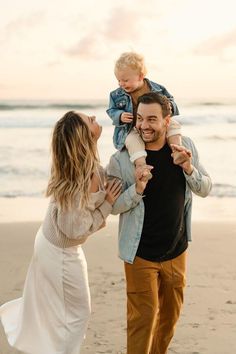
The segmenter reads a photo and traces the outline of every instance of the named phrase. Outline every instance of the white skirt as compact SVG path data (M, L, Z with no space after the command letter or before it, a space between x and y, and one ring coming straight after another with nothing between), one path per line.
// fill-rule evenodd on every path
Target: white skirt
M87 272L87 263L81 246L77 246L64 249L59 248L50 243L44 236L40 227L36 237L33 256L28 271L24 287L22 298L11 301L5 304L0 307L0 317L10 345L27 354L79 354L81 345L85 336L89 317L91 311L90 304L90 297Z

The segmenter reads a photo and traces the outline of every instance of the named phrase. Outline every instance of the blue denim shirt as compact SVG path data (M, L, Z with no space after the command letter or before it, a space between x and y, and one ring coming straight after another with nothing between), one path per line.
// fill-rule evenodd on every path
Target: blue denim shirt
M116 152L111 158L107 170L108 176L116 177L122 180L123 186L123 192L116 201L114 205L111 213L115 215L120 214L119 221L119 257L126 262L133 263L137 251L141 236L144 218L144 209L143 196L136 193L134 172L134 166L130 161L128 153L126 149ZM186 181L185 201L184 210L184 216L188 241L191 241L191 222L192 200L192 192L201 197L206 197L209 193L212 187L211 179L206 171L199 161L198 153L194 144L190 138L186 137L182 137L182 144L192 152L192 162L194 169L190 176L184 173Z
M120 151L124 146L126 137L132 128L132 123L122 123L120 120L120 115L124 112L133 112L133 108L131 96L121 88L118 88L110 93L109 103L109 107L106 111L109 116L112 120L115 127L113 137L113 142L115 147ZM169 99L172 106L172 115L178 115L179 111L177 106L172 95L167 91L165 87L154 82L153 82L146 78L147 83L153 92L157 92L165 96Z

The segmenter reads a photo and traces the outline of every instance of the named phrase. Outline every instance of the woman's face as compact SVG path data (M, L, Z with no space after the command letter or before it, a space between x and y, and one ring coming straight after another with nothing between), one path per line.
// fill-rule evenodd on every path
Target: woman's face
M89 116L83 113L78 113L79 115L87 125L92 134L92 136L96 139L94 140L98 140L101 134L102 130L102 126L101 126L97 123L96 118L95 116Z

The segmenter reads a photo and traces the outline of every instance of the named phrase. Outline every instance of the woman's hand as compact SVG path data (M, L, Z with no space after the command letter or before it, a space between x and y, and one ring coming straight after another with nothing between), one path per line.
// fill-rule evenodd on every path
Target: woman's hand
M119 179L115 178L114 178L107 183L106 188L106 195L105 200L106 200L112 205L113 205L121 193L122 186L122 182Z

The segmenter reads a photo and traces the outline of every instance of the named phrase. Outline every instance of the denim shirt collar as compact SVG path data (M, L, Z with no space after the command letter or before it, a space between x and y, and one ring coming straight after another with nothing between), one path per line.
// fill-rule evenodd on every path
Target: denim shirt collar
M153 91L157 91L157 84L154 83L147 78L143 79L146 81L152 92ZM130 96L124 89L120 88L118 88L115 92L116 96L121 96L123 95Z

